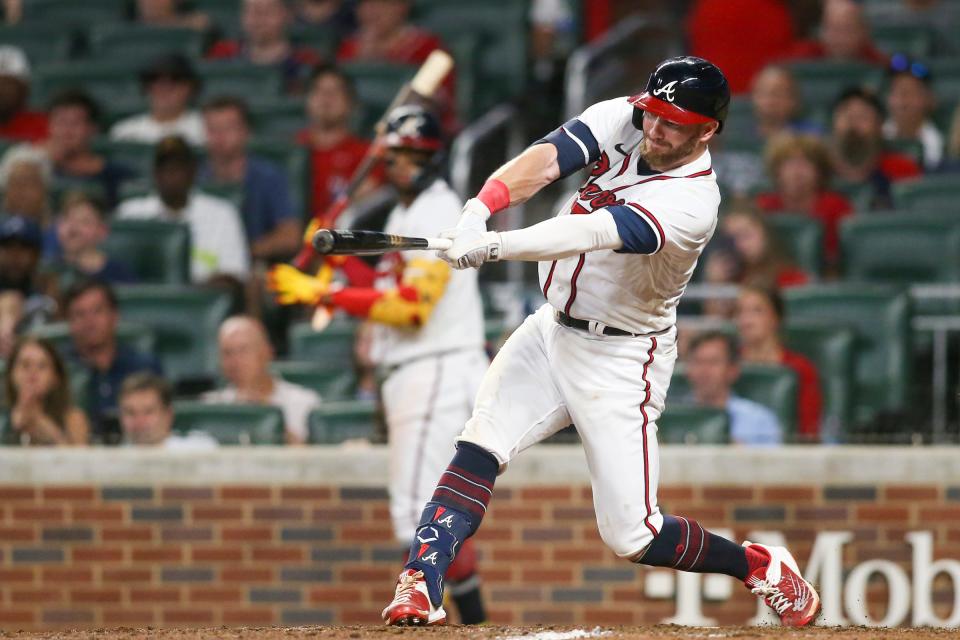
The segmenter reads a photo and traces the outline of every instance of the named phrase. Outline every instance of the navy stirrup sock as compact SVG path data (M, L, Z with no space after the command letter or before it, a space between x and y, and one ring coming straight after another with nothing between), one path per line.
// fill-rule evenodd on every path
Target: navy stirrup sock
M748 563L745 549L733 542L710 532L702 527L697 521L679 516L665 516L663 526L659 534L636 562L646 565L673 568L684 571L703 573L721 573L745 580L748 573Z
M442 580L460 545L476 532L484 515L491 496L499 464L494 456L479 446L466 442L461 442L453 459L441 478L431 500L424 508L411 548L406 568L423 571L425 576L431 601L436 607L441 605L443 589Z

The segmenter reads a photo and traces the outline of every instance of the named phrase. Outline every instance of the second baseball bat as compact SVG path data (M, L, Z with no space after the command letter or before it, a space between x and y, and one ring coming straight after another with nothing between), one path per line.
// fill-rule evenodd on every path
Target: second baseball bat
M322 229L313 234L312 245L320 255L377 255L400 250L441 250L449 248L452 244L452 240L444 238L428 238L401 236L376 231L360 230L336 230Z

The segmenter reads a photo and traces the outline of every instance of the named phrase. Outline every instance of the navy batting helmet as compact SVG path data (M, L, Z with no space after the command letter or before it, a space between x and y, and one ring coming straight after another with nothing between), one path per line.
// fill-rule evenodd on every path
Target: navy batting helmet
M730 92L726 78L717 66L704 59L691 56L668 58L660 63L650 76L644 92L628 99L637 109L658 115L669 121L684 124L707 123L713 121L719 122L718 133L722 128L729 108Z
M443 137L439 122L433 114L422 106L414 105L406 105L393 109L388 115L383 143L389 148L400 148L434 152L440 150L443 146Z

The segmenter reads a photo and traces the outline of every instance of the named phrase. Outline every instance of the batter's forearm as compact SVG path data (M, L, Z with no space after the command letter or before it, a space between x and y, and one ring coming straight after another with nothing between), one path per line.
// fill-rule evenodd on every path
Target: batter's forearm
M560 259L596 250L621 248L623 243L612 215L606 211L599 211L589 215L570 215L553 218L527 228L499 233L502 242L501 259L531 261L536 261Z
M557 180L560 176L560 170L557 161L557 149L552 144L544 143L530 147L495 171L490 177L491 180L499 180L506 186L509 192L509 204L513 205L525 202L546 186Z

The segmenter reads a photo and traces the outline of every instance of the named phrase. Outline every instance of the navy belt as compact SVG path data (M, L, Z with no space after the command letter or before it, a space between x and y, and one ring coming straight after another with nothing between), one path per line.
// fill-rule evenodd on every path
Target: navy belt
M592 333L590 326L590 322L585 320L574 318L561 311L555 310L555 318L558 323L564 326ZM605 326L602 331L602 335L613 336L628 336L635 337L642 334L637 334L613 327Z

